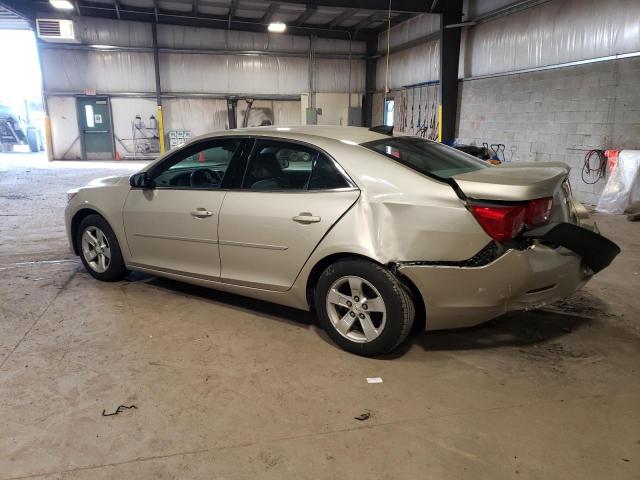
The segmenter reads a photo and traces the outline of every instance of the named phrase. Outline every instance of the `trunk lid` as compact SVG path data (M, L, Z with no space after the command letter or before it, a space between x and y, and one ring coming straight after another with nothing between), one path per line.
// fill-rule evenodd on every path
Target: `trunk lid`
M548 197L553 197L553 207L551 221L576 223L572 220L571 207L572 203L571 192L568 181L568 176L570 169L566 164L559 162L540 163L534 162L519 162L501 165L453 176L452 179L467 198L477 200L508 202L520 202Z
M569 167L562 163L550 163L518 162L517 164L511 163L461 174L452 177L467 198L501 201L524 201L538 198L551 197L560 189L563 181L568 177Z

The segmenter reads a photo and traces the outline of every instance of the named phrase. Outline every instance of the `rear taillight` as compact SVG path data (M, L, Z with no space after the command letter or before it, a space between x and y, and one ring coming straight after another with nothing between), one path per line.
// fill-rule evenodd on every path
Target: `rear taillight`
M525 223L526 204L509 206L499 205L494 206L480 205L470 205L471 211L484 230L495 240L501 242L510 240L517 236L524 227Z
M527 210L525 218L526 227L529 227L547 223L551 215L553 203L553 198L551 197L530 200L527 205Z
M543 224L548 222L550 217L553 204L553 200L551 197L531 200L526 203L511 205L484 203L480 203L476 204L470 203L470 210L476 219L489 236L499 242L504 242L515 238L523 229Z

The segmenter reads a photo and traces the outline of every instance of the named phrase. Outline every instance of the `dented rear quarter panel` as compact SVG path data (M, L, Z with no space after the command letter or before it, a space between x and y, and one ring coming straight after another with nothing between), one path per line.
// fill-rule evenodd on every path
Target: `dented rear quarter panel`
M300 299L305 292L308 276L315 265L323 259L333 254L350 253L364 256L383 264L406 261L459 261L469 259L489 243L491 239L477 222L449 184L431 179L385 157L360 146L337 147L337 152L327 140L322 147L337 160L361 190L360 198L334 225L314 250L293 287Z

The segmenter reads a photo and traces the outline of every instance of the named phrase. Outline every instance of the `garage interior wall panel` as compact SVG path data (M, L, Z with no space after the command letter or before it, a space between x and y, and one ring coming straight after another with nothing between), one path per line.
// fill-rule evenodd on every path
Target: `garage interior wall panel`
M301 101L295 101L255 100L250 111L247 126L250 127L263 125L263 121L268 120L271 124L283 126L286 125L291 126L300 125L302 120L301 113ZM239 100L237 110L237 125L241 126L243 122L247 106L247 103L243 100Z
M636 0L552 0L519 12L482 23L463 31L459 77L463 78L510 72L640 51L640 1ZM437 79L439 74L439 41L435 38L426 43L390 54L390 87L396 88ZM416 17L393 28L391 34L391 48L438 31L438 26L434 14ZM377 61L376 85L378 90L384 89L386 32L378 36L378 51L383 54ZM513 3L496 0L490 5L473 4L478 16Z
M132 92L153 92L155 87L153 57L151 53L137 52L118 52L74 50L43 48L41 51L45 92L63 92L76 93L83 92L88 88L92 88L101 93Z
M401 23L391 29L390 46L391 49L438 31L440 27L440 15L436 14L422 14ZM387 33L386 30L378 35L378 52L386 54L387 46Z
M591 59L612 55L640 51L640 2L636 0L553 0L530 9L481 24L469 30L466 40L465 65L464 77L485 75Z
M158 42L160 47L169 48L214 49L247 50L272 52L283 51L305 53L309 51L309 37L255 32L245 32L229 30L202 28L159 24L158 29ZM349 41L337 39L317 39L314 44L317 52L336 54L349 54ZM352 41L351 46L351 54L363 54L366 50L366 42Z
M193 136L197 136L216 131L224 130L228 124L227 109L227 105L226 100L222 99L186 98L174 98L164 100L163 107L165 122L164 128L166 132L173 130L187 130L191 131Z
M276 125L289 125L293 126L297 125L301 125L302 121L300 114L300 101L271 101L272 107L274 112L275 122Z
M351 92L364 92L365 86L365 60L351 59L351 69L349 73L349 61L341 59L316 59L316 72L317 78L316 91L329 93L342 92L348 92L350 87ZM349 74L351 78L349 83Z
M594 205L605 183L603 179L594 185L584 183L580 175L585 153L591 149L639 149L640 142L640 57L584 64L569 67L464 81L459 85L459 108L457 136L461 143L481 146L483 142L506 144L506 161L559 161L567 163L572 168L570 176L573 190L578 199Z
M149 119L152 115L157 118L157 109L155 99L139 98L129 98L115 97L110 99L112 116L113 130L116 137L115 144L116 150L123 156L134 153L133 126L136 115L140 115L142 121L147 127L149 124ZM151 135L151 132L145 130L144 134ZM142 134L137 132L136 137L140 138Z
M48 106L51 126L53 149L53 159L81 159L81 142L80 144L77 113L76 98L72 96L55 96L48 98L47 102Z
M174 93L180 92L197 93L299 95L303 91L308 90L309 69L307 59L294 57L223 55L164 53L160 55L161 65L161 80L163 91ZM349 61L344 59L317 59L317 92L346 92L349 87ZM364 88L364 60L351 59L351 92L362 92Z
M316 106L322 109L322 114L317 116L317 121L318 125L348 125L348 118L349 96L345 93L318 93L316 96ZM356 94L351 94L351 107L362 107L362 95Z
M138 22L124 21L116 21L109 19L105 19L90 17L81 17L75 16L73 19L76 29L76 33L83 44L92 45L110 45L126 47L152 47L152 39L151 24Z
M390 55L389 60L389 89L398 89L408 85L412 85L440 79L439 78L439 65L440 61L439 44L439 40L433 40L402 51ZM378 90L383 90L385 83L386 60L384 55L377 61L376 68L376 84Z

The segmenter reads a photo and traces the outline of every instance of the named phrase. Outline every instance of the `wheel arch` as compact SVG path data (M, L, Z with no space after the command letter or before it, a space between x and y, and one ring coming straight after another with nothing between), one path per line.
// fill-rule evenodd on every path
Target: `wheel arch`
M108 222L106 218L102 213L95 209L86 207L77 211L72 218L71 223L71 237L72 247L75 254L79 256L79 247L77 241L77 235L79 226L82 221L87 217L94 214L98 215L104 219Z
M340 252L328 255L317 261L307 276L306 287L306 300L310 310L314 310L314 295L315 287L323 271L330 265L338 261L350 258L361 259L369 261L388 269L408 291L413 301L415 310L415 318L412 333L424 330L426 323L426 309L424 301L417 286L407 277L398 272L394 263L385 264L375 259L365 255L351 252Z

